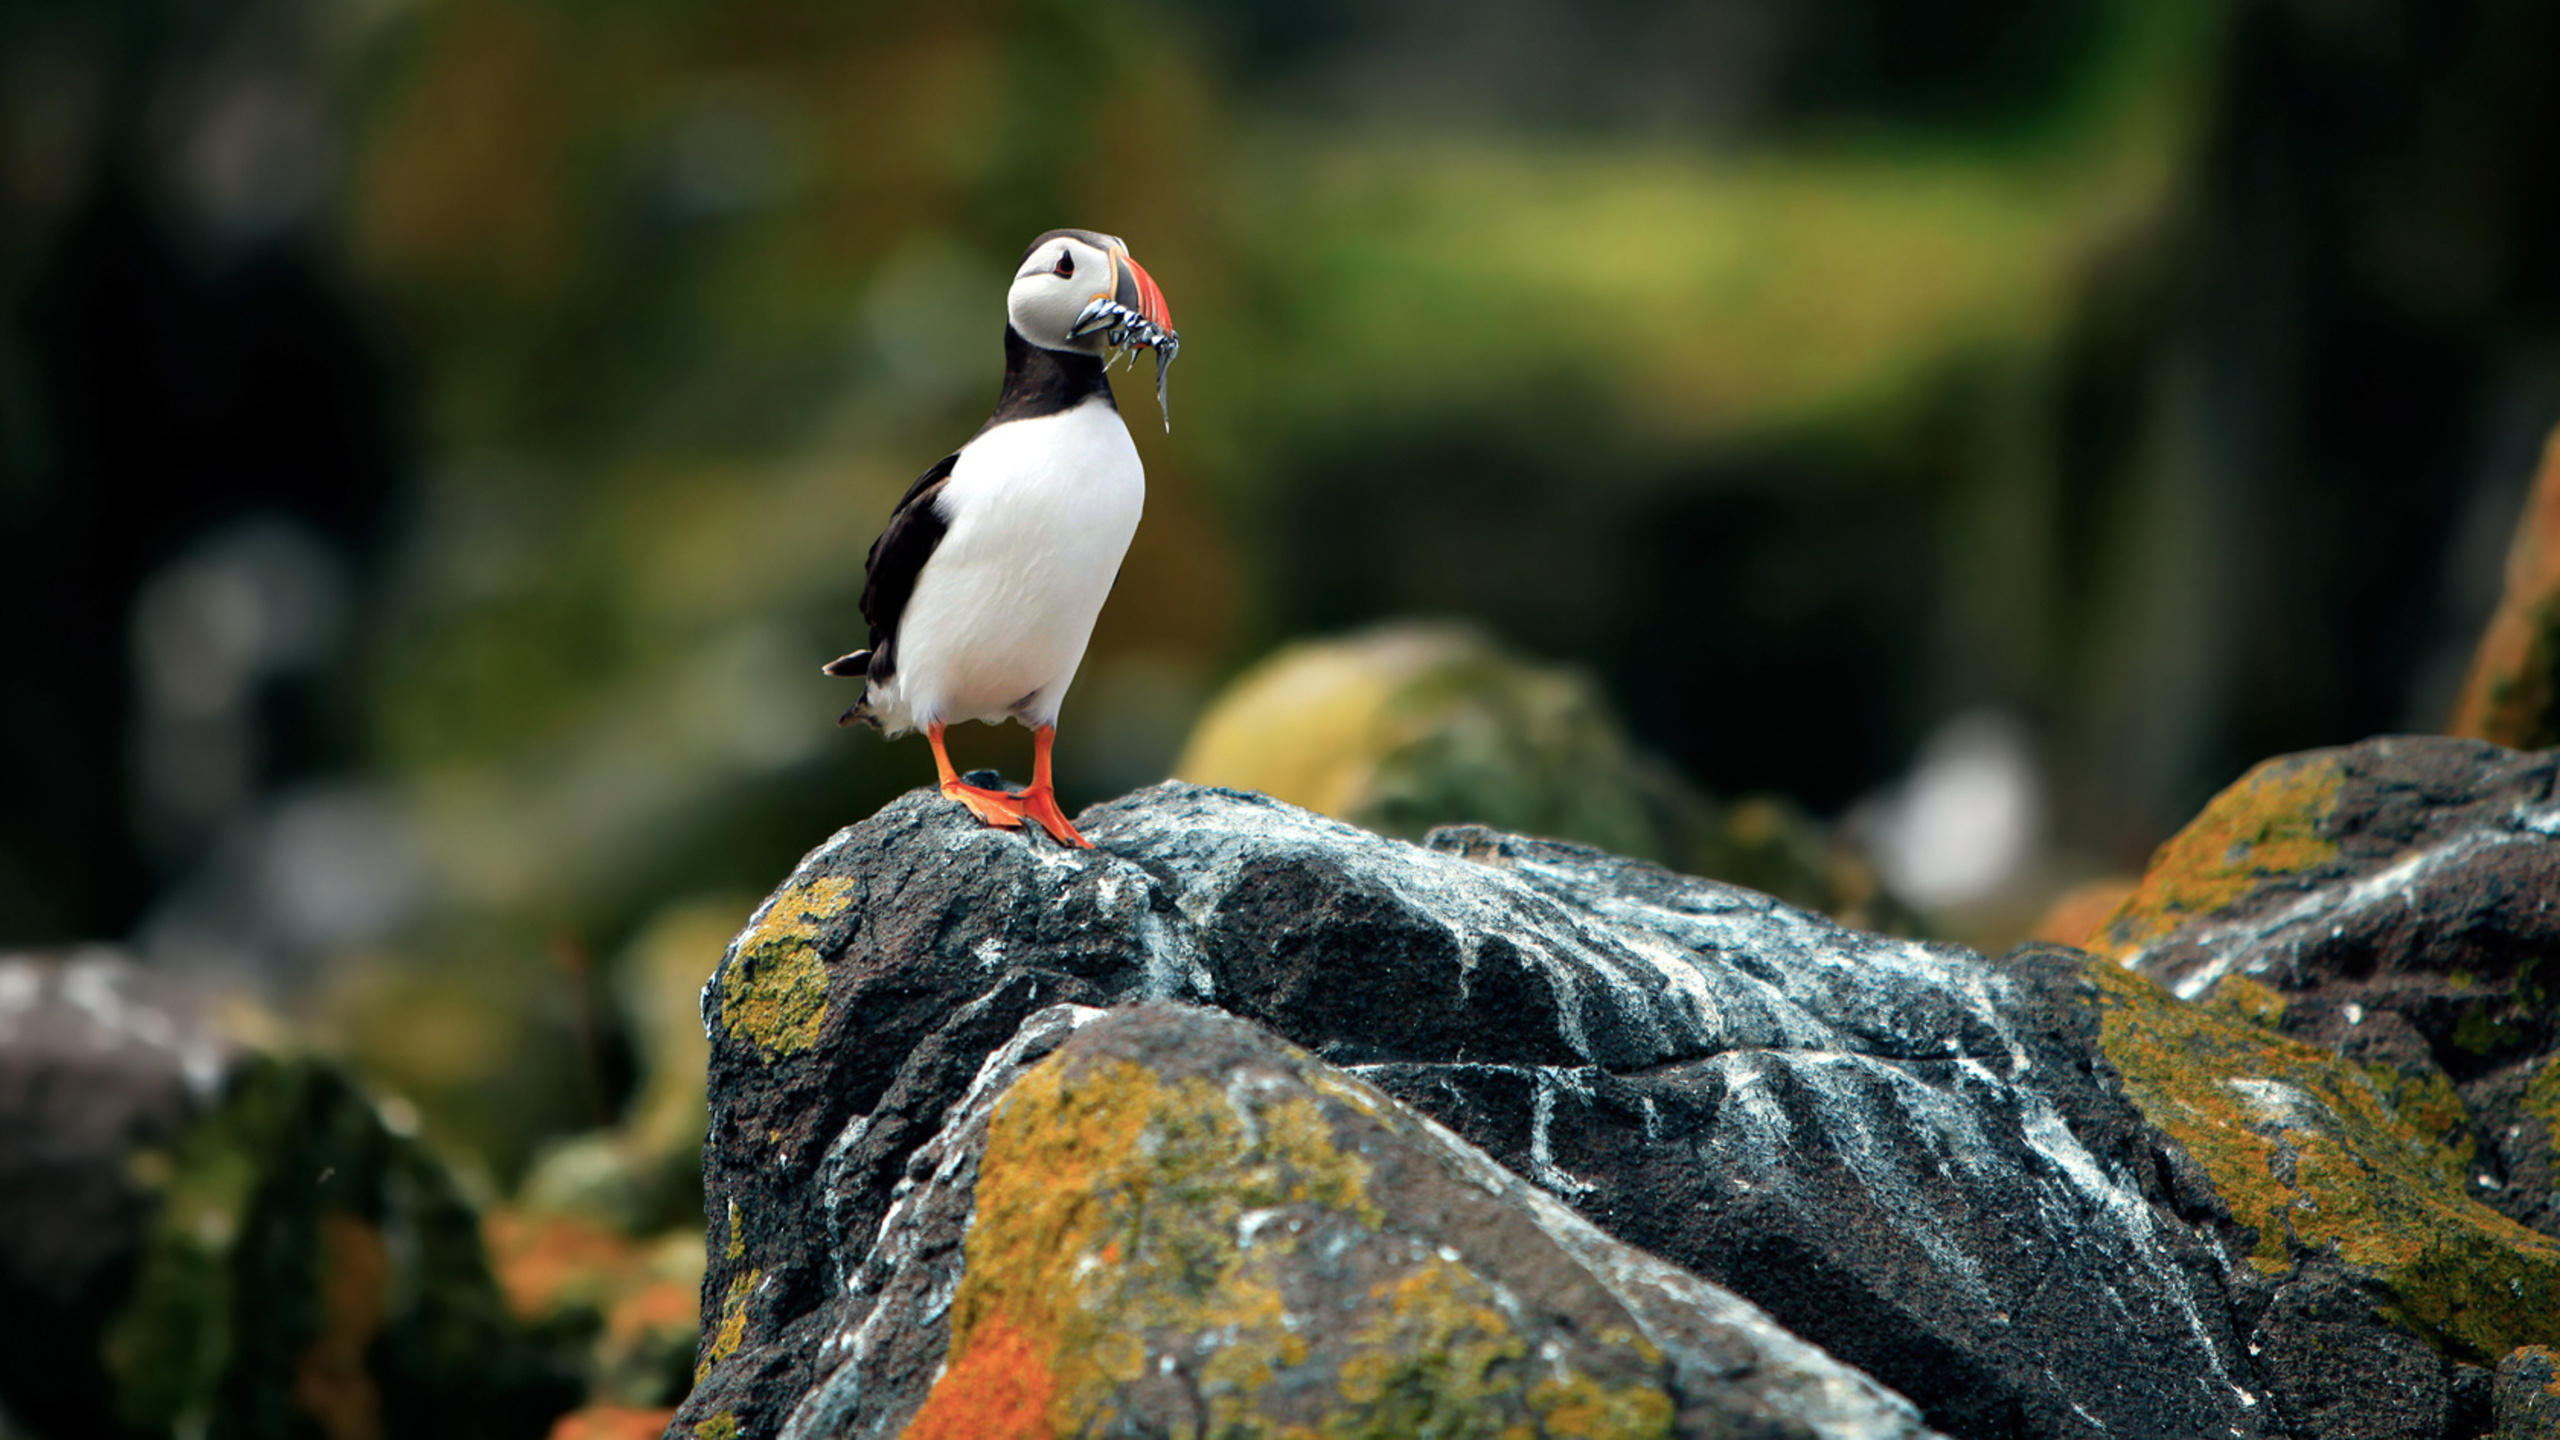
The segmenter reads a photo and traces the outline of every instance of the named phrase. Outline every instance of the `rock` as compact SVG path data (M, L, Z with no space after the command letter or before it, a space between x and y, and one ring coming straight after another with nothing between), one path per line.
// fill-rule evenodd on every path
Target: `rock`
M2535 485L2509 548L2503 597L2474 656L2449 729L2451 734L2519 749L2535 749L2560 744L2560 430L2556 430L2547 444Z
M8 1343L0 1345L0 1409L37 1434L113 1434L113 1384L100 1359L97 1340L131 1293L142 1238L155 1208L150 1177L244 1059L243 1048L198 998L147 985L143 972L111 952L91 951L62 962L30 956L0 956L0 1315L8 1316Z
M1711 823L1707 804L1676 776L1635 752L1591 679L1575 669L1535 664L1503 649L1481 631L1458 622L1398 622L1339 639L1300 642L1285 647L1232 682L1197 723L1174 772L1195 783L1255 790L1387 834L1416 840L1438 823L1475 822L1577 840L1623 853L1665 860L1684 859Z
M1865 859L1788 800L1759 795L1718 807L1666 763L1635 748L1589 678L1575 668L1531 663L1464 623L1407 621L1385 624L1346 638L1292 643L1236 679L1201 717L1174 770L1185 781L1257 791L1390 836L1418 840L1438 824L1475 823L1584 843L1749 885L1874 928L1910 929L1915 918L1884 892Z
M537 1436L576 1399L575 1381L506 1317L489 1274L473 1216L435 1160L415 1141L390 1129L342 1073L323 1061L252 1049L223 1032L206 1003L121 960L0 961L0 1251L9 1271L12 1343L0 1348L0 1406L34 1434L59 1437L314 1434L333 1440Z
M1272 1031L1450 1130L1614 1236L1755 1302L1788 1329L1916 1401L1926 1422L1959 1436L2291 1434L2277 1384L2239 1338L2267 1305L2267 1284L2220 1249L2234 1229L2204 1170L2146 1118L2102 1041L2130 1003L2109 997L2116 975L2176 1013L2189 1008L2079 952L2031 947L1996 965L1968 951L1856 932L1757 894L1572 846L1459 827L1417 848L1259 797L1170 783L1087 813L1095 853L979 828L937 795L911 795L813 851L732 945L702 1000L713 1043L706 1191L712 1216L698 1387L679 1420L747 1435L836 1433L816 1421L781 1428L853 1356L880 1394L920 1395L950 1353L913 1340L973 1273L959 1266L973 1136L1037 1013L1163 1001L1215 1006Z
M2412 1086L2393 1069L2359 1064L2230 1012L2186 1004L2140 975L2102 961L2087 972L2101 994L2103 1053L2136 1106L2195 1171L2181 1182L2183 1213L2226 1236L2225 1251L2263 1281L2290 1290L2316 1269L2343 1265L2356 1285L2325 1287L2319 1315L2332 1328L2358 1306L2367 1349L2409 1353L2388 1331L2407 1330L2444 1355L2483 1364L2513 1345L2560 1332L2560 1246L2471 1198L2467 1154L2441 1137L2461 1108L2450 1089ZM2267 1369L2281 1378L2291 1351L2279 1349ZM2326 1385L2296 1378L2282 1383L2326 1391Z
M2244 776L2160 850L2139 888L2091 943L2187 998L2249 1009L2286 1034L2388 1074L2384 1082L2475 1198L2544 1234L2559 1237L2560 1013L2552 1004L2560 931L2560 753L2521 754L2473 741L2399 736L2271 760Z
M2498 1440L2560 1440L2560 1357L2551 1348L2539 1345L2519 1348L2500 1360L2495 1373L2495 1412Z
M792 1418L800 1433L964 1438L1062 1433L1587 1434L1920 1435L1910 1406L1774 1326L1746 1304L1604 1236L1550 1197L1380 1093L1245 1021L1157 1001L1108 1012L1061 1006L1032 1015L909 1170L921 1183L903 1192L849 1293L855 1298L833 1369ZM956 1295L932 1256L967 1253Z

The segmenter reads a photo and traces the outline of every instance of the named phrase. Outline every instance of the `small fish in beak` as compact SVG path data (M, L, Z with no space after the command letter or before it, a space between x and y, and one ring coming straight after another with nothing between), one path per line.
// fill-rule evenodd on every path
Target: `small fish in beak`
M1172 329L1169 303L1151 276L1117 245L1112 250L1115 272L1113 293L1093 299L1070 330L1071 338L1102 332L1106 345L1117 351L1125 347L1144 347L1155 353L1158 403L1168 432L1170 427L1167 371L1178 353L1179 335Z

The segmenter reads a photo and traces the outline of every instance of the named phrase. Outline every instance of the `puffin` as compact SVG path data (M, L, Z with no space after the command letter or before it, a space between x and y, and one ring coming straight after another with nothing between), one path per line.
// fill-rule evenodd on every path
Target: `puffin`
M867 556L859 610L870 631L867 646L823 665L825 674L860 680L863 693L837 723L865 723L892 739L922 729L933 750L941 792L990 826L1019 829L1027 817L1068 847L1092 848L1059 807L1052 780L1052 752L1058 714L1142 515L1144 470L1110 388L1109 364L1144 349L1154 352L1159 407L1170 426L1164 379L1179 346L1165 294L1118 237L1076 228L1042 233L1024 252L1008 291L1004 377L994 412L965 444L927 469L898 502ZM998 725L1009 718L1034 732L1034 778L1020 791L968 783L956 772L944 746L947 726L969 720Z

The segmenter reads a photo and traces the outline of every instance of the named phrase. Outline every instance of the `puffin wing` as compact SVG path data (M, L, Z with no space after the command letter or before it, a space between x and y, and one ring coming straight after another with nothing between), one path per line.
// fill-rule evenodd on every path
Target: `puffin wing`
M866 580L860 601L860 611L871 630L866 673L871 680L888 680L896 669L895 639L897 626L922 571L948 529L937 504L959 456L956 451L925 471L899 501L881 535L874 542L866 558Z

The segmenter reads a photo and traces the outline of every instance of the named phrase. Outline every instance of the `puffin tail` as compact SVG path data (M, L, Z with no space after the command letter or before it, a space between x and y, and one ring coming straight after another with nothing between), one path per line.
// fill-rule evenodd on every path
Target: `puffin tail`
M869 706L869 672L873 651L866 649L843 656L821 667L824 674L841 678L856 678L864 681L864 694L838 718L838 727L846 727L859 722L879 728L879 719Z

